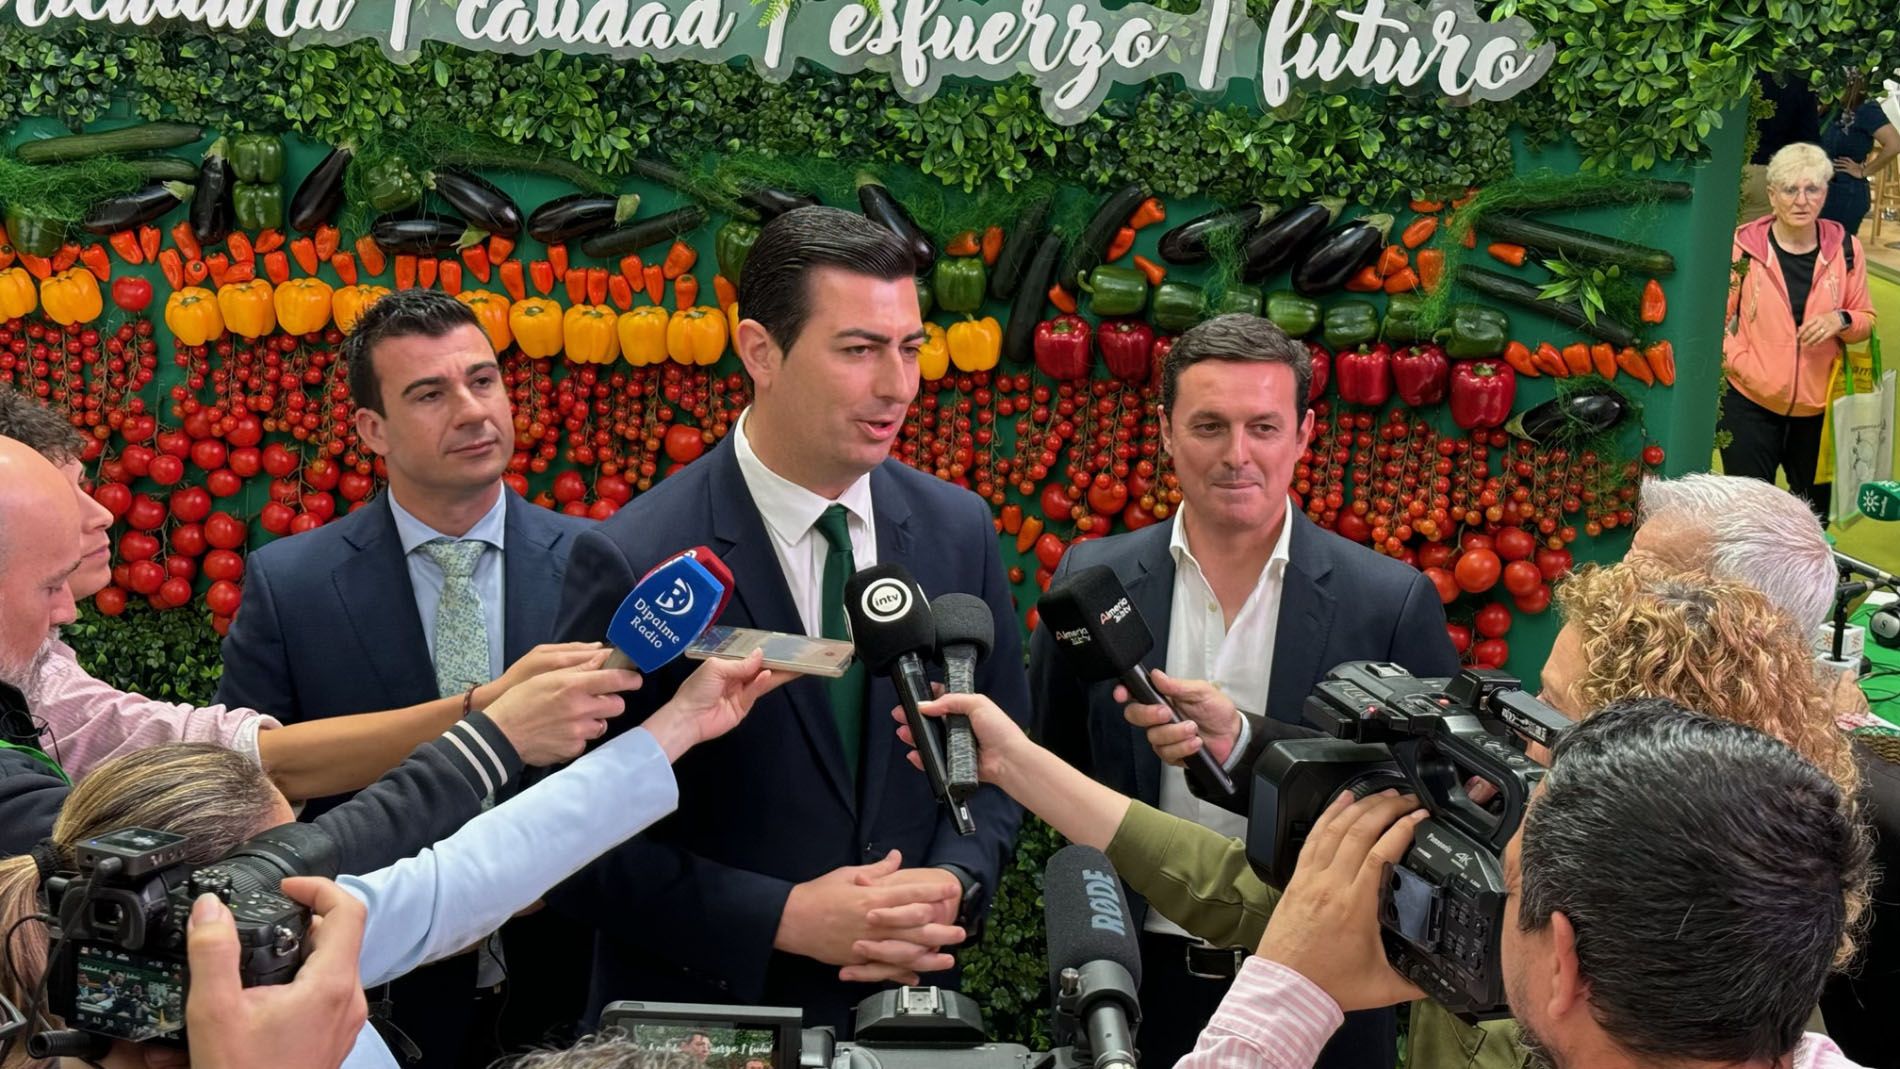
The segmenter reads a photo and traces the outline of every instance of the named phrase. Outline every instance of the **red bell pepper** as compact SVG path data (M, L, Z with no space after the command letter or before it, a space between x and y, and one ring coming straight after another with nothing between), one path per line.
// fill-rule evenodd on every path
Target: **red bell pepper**
M1307 341L1306 345L1310 353L1311 375L1306 402L1310 408L1324 393L1331 376L1332 353L1317 341Z
M1337 381L1339 397L1346 403L1371 407L1383 406L1390 398L1392 385L1390 347L1382 342L1365 344L1335 354L1333 371Z
M1038 369L1050 378L1060 381L1086 379L1089 375L1091 359L1091 329L1088 321L1074 314L1063 314L1037 325L1033 340L1034 361Z
M1493 361L1467 361L1458 363L1451 376L1450 403L1453 420L1461 428L1466 430L1501 426L1510 416L1515 396L1516 374L1507 364Z
M1130 318L1105 320L1100 325L1096 333L1096 339L1106 367L1115 378L1137 385L1146 381L1150 373L1155 332L1145 321Z
M1396 394L1407 406L1417 408L1440 403L1445 399L1449 382L1450 363L1442 347L1433 342L1405 347L1393 352L1391 367Z

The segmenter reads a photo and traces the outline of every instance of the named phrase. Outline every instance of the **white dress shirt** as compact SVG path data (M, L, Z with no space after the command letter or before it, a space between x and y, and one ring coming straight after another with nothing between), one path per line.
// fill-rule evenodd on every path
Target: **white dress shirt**
M1175 678L1208 680L1218 686L1242 710L1258 713L1266 707L1292 522L1284 520L1278 540L1252 591L1229 627L1222 608L1191 549L1187 530L1189 511L1184 504L1173 526L1169 548L1175 565L1165 670ZM1245 836L1247 818L1195 797L1188 787L1183 768L1162 765L1158 808L1229 836ZM1151 909L1144 926L1151 931L1186 937L1186 932Z
M732 432L739 469L753 502L763 521L793 600L808 635L822 636L823 568L830 546L814 526L828 507L837 503L845 507L855 566L859 571L876 563L876 543L869 473L856 479L834 502L790 481L768 468L754 451L747 435L749 407L738 420Z
M497 678L506 667L504 659L504 563L505 513L508 495L504 487L493 507L460 538L485 542L489 547L478 560L471 580L483 607L488 639L488 679ZM402 507L392 491L388 500L406 561L412 591L431 658L435 656L435 631L437 607L446 581L442 569L426 554L417 549L435 538L455 538L435 530Z

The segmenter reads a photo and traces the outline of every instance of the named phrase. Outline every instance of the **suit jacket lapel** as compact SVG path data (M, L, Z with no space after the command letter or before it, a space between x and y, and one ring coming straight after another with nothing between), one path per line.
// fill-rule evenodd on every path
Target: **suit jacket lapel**
M736 587L725 623L797 634L804 634L804 626L761 517L740 472L733 440L729 437L700 462L711 464L707 480L707 507L714 538L712 548L735 576ZM793 680L781 688L834 790L852 812L857 809L852 777L844 765L842 747L822 679L809 676Z
M896 740L894 724L887 713L898 704L895 687L885 678L869 679L865 709L865 735L861 765L863 810L859 826L875 827ZM909 502L895 478L882 465L870 473L878 563L902 565L923 585L922 572L933 571L930 560L912 557L911 512Z
M1315 680L1333 665L1319 663L1327 648L1336 605L1326 585L1333 563L1329 545L1319 529L1302 514L1289 507L1287 521L1294 524L1289 547L1289 561L1284 573L1280 611L1277 621L1266 715L1289 724L1303 724L1303 703Z
M511 490L503 488L509 499L505 510L504 587L504 671L537 644L552 639L561 586L560 570L556 565L555 549L565 537L564 531L541 515L542 510L522 499Z
M337 567L333 575L334 588L368 665L390 707L405 705L415 696L436 697L438 688L400 541L385 492L367 508L366 522L344 536L357 552Z
M1170 550L1173 519L1130 538L1146 538L1147 542L1139 547L1135 562L1135 573L1126 586L1131 602L1149 627L1154 639L1153 647L1142 663L1149 669L1165 668L1169 641L1175 566ZM1158 803L1161 763L1141 731L1129 726L1124 733L1130 746L1138 797L1152 804Z

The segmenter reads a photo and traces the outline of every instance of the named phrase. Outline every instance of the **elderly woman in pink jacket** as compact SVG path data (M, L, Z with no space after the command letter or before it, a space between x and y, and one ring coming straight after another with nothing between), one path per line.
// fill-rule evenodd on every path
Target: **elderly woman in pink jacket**
M1830 487L1814 480L1830 376L1847 344L1868 338L1875 321L1868 290L1865 258L1857 240L1838 223L1819 218L1835 166L1820 146L1797 142L1778 151L1768 163L1767 184L1772 214L1743 225L1735 232L1723 362L1730 390L1723 400L1720 426L1732 437L1721 453L1725 473L1773 482L1780 468L1790 490L1807 500L1818 516L1825 517Z

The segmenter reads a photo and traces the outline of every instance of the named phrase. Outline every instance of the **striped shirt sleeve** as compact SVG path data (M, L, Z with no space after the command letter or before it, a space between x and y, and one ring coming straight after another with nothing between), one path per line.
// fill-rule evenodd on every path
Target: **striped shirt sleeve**
M1343 1021L1343 1014L1333 998L1301 974L1276 962L1254 957L1248 959L1199 1039L1196 1048L1176 1064L1176 1069L1307 1069L1314 1064L1323 1046Z

